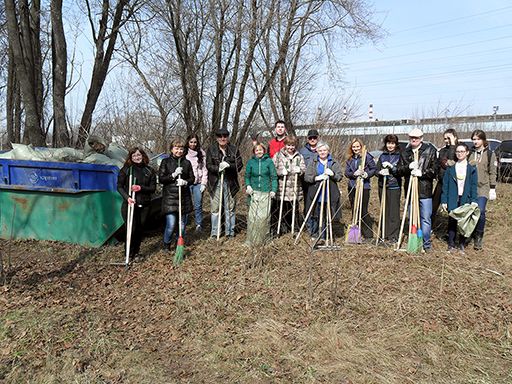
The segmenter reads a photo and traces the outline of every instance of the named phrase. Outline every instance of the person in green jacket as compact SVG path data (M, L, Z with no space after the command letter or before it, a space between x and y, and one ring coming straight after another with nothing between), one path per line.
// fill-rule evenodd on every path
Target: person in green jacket
M253 147L253 156L248 162L246 167L245 178L246 193L248 194L248 202L249 208L247 230L247 236L244 245L249 246L262 245L266 240L269 234L270 226L270 213L271 201L275 196L277 189L277 176L274 164L267 154L265 146L261 142L256 142Z

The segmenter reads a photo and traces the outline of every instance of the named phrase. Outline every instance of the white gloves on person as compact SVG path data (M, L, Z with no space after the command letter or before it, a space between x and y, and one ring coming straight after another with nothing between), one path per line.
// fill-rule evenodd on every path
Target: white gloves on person
M177 167L174 172L175 173L172 173L173 178L176 178L183 173L183 168L181 167Z
M272 191L269 193L269 197L272 199L274 199L276 195L276 192Z
M493 201L496 200L496 191L493 187L493 189L490 189L489 194L489 200Z
M447 212L448 205L446 204L441 204L441 207L443 211Z
M281 171L281 173L283 176L287 176L288 174L288 170L285 168L284 167Z
M206 186L207 185L201 184L200 188L200 192L203 193L204 193L205 189L206 191Z
M182 187L180 186L185 186L187 185L187 181L182 179L177 179L176 181L176 185Z
M334 172L329 168L325 168L324 173L325 175L330 176L328 177L334 176Z
M415 161L414 161L409 164L409 168L412 170L414 169L418 169L419 167L419 163Z
M383 168L387 168L391 169L394 168L393 164L389 162L385 161L387 162L383 162L382 164Z
M417 177L421 177L422 175L422 171L418 169L414 169L411 171L411 175Z
M291 173L296 174L300 174L301 172L301 170L299 166L292 166L291 169Z
M315 181L320 181L327 180L328 178L328 177L325 173L320 175L319 175L315 177Z
M359 168L354 172L354 176L356 176L356 177L361 175L363 172L364 171L360 168Z
M223 172L225 169L230 167L230 164L228 162L224 161L222 161L221 163L220 161L219 168L219 172Z
M478 206L478 203L476 202L472 202L471 205Z
M379 171L379 174L383 176L389 176L389 170L387 168L383 168L383 169Z
M254 191L252 187L249 185L247 185L246 190L246 194L250 195L250 196L252 195Z
M369 176L367 172L363 171L360 176L361 176L362 179L367 179Z

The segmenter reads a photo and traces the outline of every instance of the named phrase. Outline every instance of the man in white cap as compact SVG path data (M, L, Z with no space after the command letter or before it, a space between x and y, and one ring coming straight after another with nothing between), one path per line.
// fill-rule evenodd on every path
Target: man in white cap
M423 248L425 252L432 253L431 244L431 229L432 197L433 181L436 176L438 171L437 152L435 148L430 144L423 142L423 133L420 129L416 128L409 132L409 144L402 153L399 164L399 173L405 177L405 181L404 188L408 188L411 176L418 178L418 188L420 211L420 225L423 235ZM418 161L414 161L414 154L418 152Z

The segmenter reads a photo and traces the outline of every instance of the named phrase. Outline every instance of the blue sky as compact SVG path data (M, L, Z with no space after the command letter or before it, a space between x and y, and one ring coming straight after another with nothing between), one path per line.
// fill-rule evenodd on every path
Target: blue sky
M374 117L380 120L478 114L493 114L493 106L499 106L498 113L512 113L512 3L508 0L488 1L415 1L377 0L374 5L389 36L375 47L366 45L340 58L346 66L346 80L359 94L363 115L356 120L368 120L368 105L373 103Z

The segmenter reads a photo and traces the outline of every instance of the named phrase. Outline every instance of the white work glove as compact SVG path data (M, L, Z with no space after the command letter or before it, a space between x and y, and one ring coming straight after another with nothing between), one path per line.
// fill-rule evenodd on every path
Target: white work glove
M230 167L230 164L228 162L224 161L222 161L221 163L220 161L219 168L219 172L221 172L225 170L225 169Z
M272 191L269 193L269 195L270 199L274 199L276 195L276 192Z
M252 187L249 185L247 185L246 190L246 194L250 195L250 196L252 195L254 191Z
M417 177L421 177L422 175L422 171L418 169L414 169L411 171L411 175Z
M448 205L446 204L441 204L441 207L443 211L447 212Z
M206 185L202 184L200 188L200 192L203 193L204 193L204 192L206 189Z
M180 187L182 186L186 186L187 185L187 181L182 179L177 179L176 181L176 185Z
M387 168L383 168L383 169L379 171L379 174L383 176L389 176L389 170Z
M181 167L177 167L172 175L174 179L175 178L176 178L183 173L183 168Z
M383 162L382 164L383 168L387 168L391 169L394 168L393 164L389 162L385 161L387 162Z
M476 202L472 202L471 205L478 206L478 203Z
M496 190L494 189L490 189L489 194L489 200L493 201L496 200Z
M300 174L301 172L301 170L299 166L292 166L291 169L291 173L296 174Z
M319 175L315 177L315 181L320 181L327 180L328 178L328 177L325 173L320 175Z
M362 179L367 179L369 176L367 172L363 171L360 176L361 176Z
M354 176L356 176L356 177L361 175L363 172L364 171L360 168L359 168L354 172Z
M412 170L420 168L419 167L419 163L415 161L414 161L409 164L409 168Z
M334 172L330 169L329 168L325 168L324 173L325 174L330 177L333 176L334 176Z
M282 176L287 176L288 174L288 170L285 168L284 167L281 171Z

